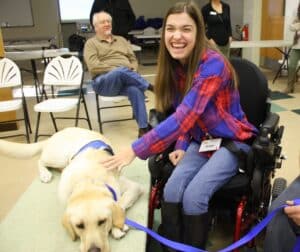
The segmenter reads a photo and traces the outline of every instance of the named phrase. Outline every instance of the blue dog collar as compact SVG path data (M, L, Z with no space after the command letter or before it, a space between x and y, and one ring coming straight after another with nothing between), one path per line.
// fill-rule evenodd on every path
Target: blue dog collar
M114 201L117 201L117 196L115 191L112 187L107 184L105 184L107 188L111 193L113 196Z
M114 153L112 149L109 145L104 142L100 140L96 140L92 141L88 143L79 149L79 151L71 158L73 159L79 154L85 150L89 148L98 149L102 149L108 152L109 154L114 155Z

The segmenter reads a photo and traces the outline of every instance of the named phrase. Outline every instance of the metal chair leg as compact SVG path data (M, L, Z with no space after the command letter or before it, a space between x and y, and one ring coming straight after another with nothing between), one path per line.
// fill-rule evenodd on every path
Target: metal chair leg
M23 114L24 120L23 118L25 126L26 136L27 143L30 143L30 135L31 131L30 124L26 108L25 109L25 105L23 102Z
M98 94L95 94L96 102L96 109L98 122L99 128L100 133L103 134L103 132L101 120L101 115L99 103L99 99Z
M52 112L50 112L50 116L55 130L57 133L58 129L56 123L55 118Z
M23 111L25 112L24 117L24 119L26 114L26 117L28 124L30 135L32 132L32 130L30 120L28 111L27 104L25 97L23 99Z
M79 118L80 106L80 98L76 109L75 123L75 127L78 127Z
M87 107L86 100L83 93L82 94L82 99L85 111L88 124L90 130L92 130L91 122L90 119Z
M37 142L38 138L39 127L40 123L41 112L38 112L37 119L36 127L35 134L34 142Z

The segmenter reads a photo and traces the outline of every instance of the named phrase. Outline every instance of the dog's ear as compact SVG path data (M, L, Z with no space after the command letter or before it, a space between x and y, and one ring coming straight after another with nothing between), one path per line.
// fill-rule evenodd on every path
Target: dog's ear
M121 229L124 227L125 219L125 210L118 205L118 204L114 202L111 204L112 214L112 220L113 226L117 227Z
M65 212L62 219L62 224L64 227L68 232L71 237L72 240L75 241L77 237L77 235L70 221L70 219L69 215L66 210Z

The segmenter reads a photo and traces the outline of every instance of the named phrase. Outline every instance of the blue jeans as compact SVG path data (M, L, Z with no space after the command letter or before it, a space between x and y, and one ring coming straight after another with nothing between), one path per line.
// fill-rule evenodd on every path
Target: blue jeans
M224 147L222 147L218 150L209 158L199 153L199 143L191 142L183 158L175 168L164 189L164 200L167 202L178 203L182 202L183 208L183 213L187 215L197 215L205 213L208 211L208 207L209 201L214 193L227 182L228 182L230 178L236 174L238 169L238 158L232 153ZM238 142L235 142L237 147L247 152L250 150L250 146L246 144Z
M300 226L297 226L293 221L288 218L286 214L283 211L278 213L268 225L264 245L264 252L288 252L293 251L294 246L296 241L296 235L300 235ZM300 198L300 175L280 194L276 200L271 203L270 211L271 211L284 204L288 200L292 200L296 198Z
M133 114L138 124L139 128L146 128L148 125L144 91L149 87L149 83L136 72L128 69L127 67L118 67L107 73L98 76L92 81L92 85L95 92L103 96L115 96L122 95L127 96L132 106L133 110Z

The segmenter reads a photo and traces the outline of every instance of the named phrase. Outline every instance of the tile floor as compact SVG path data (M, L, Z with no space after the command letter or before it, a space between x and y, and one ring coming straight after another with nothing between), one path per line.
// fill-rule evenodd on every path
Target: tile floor
M276 176L285 177L289 183L299 174L298 158L300 147L299 141L300 137L299 124L300 126L300 85L298 83L294 94L286 96L279 92L272 92L272 110L279 113L281 120L281 124L285 126L285 130L282 143L284 153L288 159L283 163L283 167L277 171ZM1 175L0 180L0 197L1 201L0 208L0 221L4 218L17 201L20 196L26 189L37 175L37 167L32 165L37 160L17 160L0 155L0 171ZM137 136L137 127L135 121L127 121L125 122L117 122L104 125L104 134L111 140L116 152L131 143ZM272 84L272 79L275 73L268 70L262 69L265 73L269 81L269 88L274 91L282 91L285 87L286 77L282 77L277 80L275 84ZM98 130L96 115L94 95L89 93L87 94L88 107L92 121L93 129ZM154 81L155 66L141 66L139 72L146 75L150 83ZM32 98L28 98L28 103L31 121L34 131L36 116L32 108L36 100ZM115 117L121 116L126 113L130 113L129 109L122 109L115 113L105 113L104 118L109 119ZM46 132L53 132L53 129L46 116L42 117L42 130ZM146 94L150 100L147 103L147 109L153 108L154 95L148 91ZM27 74L24 77L26 84L31 85L31 76ZM61 128L73 125L68 122L63 122L58 126ZM16 138L10 140L22 142L24 138ZM87 125L81 122L80 127L87 127ZM88 73L84 79L89 79Z

